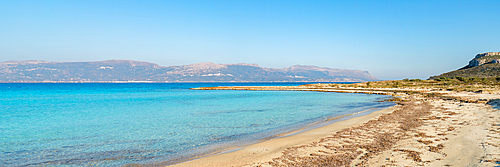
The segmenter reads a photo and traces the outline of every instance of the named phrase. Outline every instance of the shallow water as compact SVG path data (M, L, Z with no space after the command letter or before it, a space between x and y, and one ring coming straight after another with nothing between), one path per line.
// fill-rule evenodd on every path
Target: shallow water
M299 129L306 125L343 115L374 108L387 106L392 104L375 102L387 96L360 94L351 94L316 92L282 91L210 91L188 90L194 87L244 85L297 85L301 83L221 83L187 84L176 83L154 84L0 84L0 166L46 165L51 166L81 166L85 165L116 166L133 163L138 164L147 164L168 161L182 160L196 155L205 154L222 149L258 141L279 134Z

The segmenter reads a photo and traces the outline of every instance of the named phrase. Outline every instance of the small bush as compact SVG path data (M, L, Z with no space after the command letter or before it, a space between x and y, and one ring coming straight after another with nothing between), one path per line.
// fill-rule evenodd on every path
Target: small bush
M450 81L451 79L450 78L443 77L435 79L437 81Z
M403 85L399 82L395 81L394 83L393 81L393 87L396 88L400 87Z
M410 81L415 82L421 82L423 80L419 79L410 79Z

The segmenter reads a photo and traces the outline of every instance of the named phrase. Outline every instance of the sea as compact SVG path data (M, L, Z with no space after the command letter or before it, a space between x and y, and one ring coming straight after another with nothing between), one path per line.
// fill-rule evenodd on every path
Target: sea
M0 166L114 166L163 164L167 165L185 161L190 159L243 147L247 145L274 138L315 125L324 125L339 117L347 115L367 113L394 105L389 102L376 102L389 97L380 95L300 91L247 91L225 90L193 90L189 88L223 86L293 86L307 83L2 83L0 87Z

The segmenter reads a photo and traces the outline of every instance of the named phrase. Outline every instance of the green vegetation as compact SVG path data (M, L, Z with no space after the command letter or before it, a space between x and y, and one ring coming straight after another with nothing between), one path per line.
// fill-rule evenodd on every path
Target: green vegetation
M438 76L434 76L430 78L432 79L441 78L443 77L448 78L459 78L457 77L466 78L471 78L475 77L480 78L490 78L499 77L500 75L500 63L495 63L497 64L485 64L480 66L469 68L454 71L442 74Z
M417 88L426 89L433 89L455 91L462 92L460 91L473 92L494 92L500 90L500 77L489 77L485 78L471 77L455 77L451 78L443 77L438 78L426 80L414 79L407 79L391 81L378 81L361 83L347 84L329 84L330 87L341 87L364 88L406 88L419 89Z

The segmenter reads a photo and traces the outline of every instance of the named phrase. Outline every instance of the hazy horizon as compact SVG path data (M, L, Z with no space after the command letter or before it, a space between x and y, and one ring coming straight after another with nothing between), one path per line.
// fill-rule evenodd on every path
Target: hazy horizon
M114 59L123 59L155 63L162 66L183 65L205 62L224 64L242 63L255 64L269 68L281 68L296 65L311 65L339 69L363 70L380 79L426 78L463 67L478 53L500 51L499 31L500 19L494 12L500 1L0 1L0 37L0 62L12 60L41 60L57 62L100 61Z

